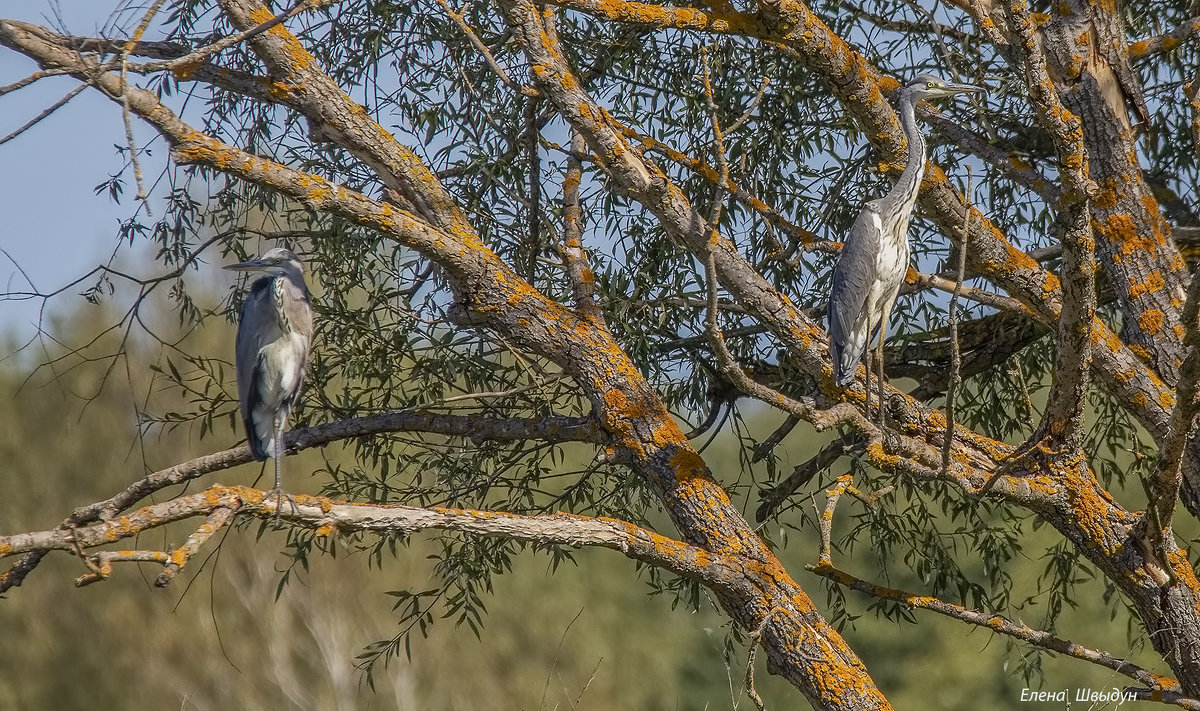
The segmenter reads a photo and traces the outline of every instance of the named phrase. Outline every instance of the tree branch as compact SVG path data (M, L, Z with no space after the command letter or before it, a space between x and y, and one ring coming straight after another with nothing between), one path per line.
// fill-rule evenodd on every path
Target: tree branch
M1065 108L1051 79L1025 0L1015 0L1009 5L1010 21L1018 40L1012 45L1022 66L1034 109L1054 140L1064 190L1055 208L1063 247L1063 263L1061 271L1063 300L1058 320L1057 347L1053 381L1044 415L1034 437L1046 437L1073 450L1082 446L1083 417L1086 406L1092 348L1091 339L1096 306L1095 279L1095 243L1088 206L1088 192L1094 188L1089 178L1081 119Z
M582 164L575 154L586 151L586 143L581 135L572 128L570 142L572 154L568 156L566 173L563 180L563 240L561 255L572 289L575 307L584 316L600 324L604 324L604 316L595 296L595 278L583 247L583 216L580 192L582 177Z
M1184 342L1189 351L1181 368L1176 404L1172 413L1167 436L1161 446L1151 489L1152 499L1149 503L1153 528L1150 533L1158 554L1165 557L1166 552L1161 543L1171 535L1171 521L1182 481L1181 466L1186 445L1195 434L1192 428L1197 411L1196 395L1200 381L1200 292L1200 278L1193 276L1180 317L1187 330Z
M1180 46L1186 40L1200 32L1200 17L1194 17L1176 29L1166 33L1130 43L1128 47L1128 54L1131 59L1142 59L1156 54L1174 50Z
M728 589L738 576L738 566L710 552L616 519L559 514L532 516L488 511L349 503L322 497L295 495L293 507L285 507L277 513L280 521L314 530L320 535L363 533L406 536L425 530L453 530L477 535L496 536L542 545L595 546L616 550L629 557L698 581L718 591ZM263 491L247 487L216 485L202 492L143 507L112 521L105 521L71 529L57 529L0 536L0 558L27 553L60 550L74 553L134 537L167 524L198 516L210 517L183 547L168 555L155 551L108 551L100 553L102 564L123 560L164 562L163 584L170 581L189 554L235 515L274 520L277 514L275 502ZM85 584L106 576L107 572L86 578Z
M336 441L391 432L416 431L481 440L517 441L532 439L561 442L572 441L591 442L595 444L609 443L609 438L593 418L552 417L541 419L492 419L470 416L435 414L419 412L389 412L292 430L284 434L284 451L290 454ZM240 446L196 458L149 474L108 499L77 508L59 527L64 530L94 521L111 519L151 494L171 486L184 483L213 472L228 469L254 460L247 445ZM40 555L35 552L28 555L0 576L0 593L20 585L24 579L40 562Z
M989 629L996 633L1012 637L1033 645L1111 669L1156 689L1177 692L1181 688L1176 680L1156 674L1126 660L1115 657L1107 653L1083 647L1044 631L1035 629L996 614L985 613L949 603L932 596L918 595L870 583L838 569L832 561L832 527L837 504L842 494L848 492L859 494L850 484L851 475L847 474L839 478L827 493L826 507L819 520L820 546L817 563L806 565L807 569L822 577L875 598L901 603L911 608L926 609L957 620Z
M869 583L837 568L826 561L805 567L815 574L844 586L875 598L897 602L912 608L923 609L1017 639L1028 644L1098 665L1129 677L1160 691L1180 691L1178 682L1108 653L1084 647L1046 631L1033 628L1000 615L974 610L953 604L928 595L920 595Z

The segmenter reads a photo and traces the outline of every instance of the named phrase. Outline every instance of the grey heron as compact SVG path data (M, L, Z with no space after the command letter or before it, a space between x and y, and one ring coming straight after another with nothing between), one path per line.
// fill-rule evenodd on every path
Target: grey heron
M274 458L275 478L273 492L276 498L278 516L283 496L280 486L280 457L282 453L282 433L288 416L300 392L307 367L313 332L313 311L300 259L288 249L274 247L259 258L227 266L226 270L266 272L253 282L242 306L236 340L236 373L240 406L251 452L257 461Z
M977 86L947 82L928 74L919 74L898 91L897 104L901 124L907 139L908 153L906 166L892 190L884 197L866 202L850 230L834 270L828 308L830 345L835 385L842 388L853 380L859 362L865 358L871 341L878 337L877 369L880 397L880 414L882 418L882 347L889 318L909 263L910 251L907 234L911 215L925 168L926 152L925 140L915 120L915 106L918 101L984 90ZM867 363L867 380L869 384L870 367Z

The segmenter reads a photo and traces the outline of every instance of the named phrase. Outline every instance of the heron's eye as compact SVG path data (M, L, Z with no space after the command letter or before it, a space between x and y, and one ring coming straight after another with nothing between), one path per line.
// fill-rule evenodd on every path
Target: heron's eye
M934 81L930 81L928 82L927 83L927 88L935 88L938 84L939 83Z

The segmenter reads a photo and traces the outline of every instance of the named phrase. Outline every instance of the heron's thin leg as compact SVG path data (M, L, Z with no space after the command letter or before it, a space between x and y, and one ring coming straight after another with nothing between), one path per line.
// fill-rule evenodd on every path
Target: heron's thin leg
M870 386L872 363L872 354L870 345L872 332L870 316L869 311L866 316L866 341L862 356L862 361L864 368L864 412L869 420L870 412L870 398L871 390Z
M879 412L878 417L878 421L881 431L883 430L885 421L884 402L884 354L882 334L877 348L876 364L877 370L878 406Z
M870 399L871 393L870 380L872 364L872 354L870 348L865 348L862 357L862 362L864 369L864 411L869 418L870 410Z
M274 417L274 451L273 455L274 463L274 486L273 490L276 496L277 505L276 516L277 521L279 520L282 501L282 493L280 483L280 459L282 452L282 426L280 414L277 412Z

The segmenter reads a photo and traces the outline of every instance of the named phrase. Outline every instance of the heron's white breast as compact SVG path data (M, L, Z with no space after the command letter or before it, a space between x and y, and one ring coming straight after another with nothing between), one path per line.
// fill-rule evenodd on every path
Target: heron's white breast
M906 235L896 242L881 235L878 252L876 256L876 268L877 280L871 286L867 301L874 323L888 312L904 279L909 262L910 254L909 246Z
M260 352L262 371L260 375L261 390L266 402L280 403L290 393L299 387L305 358L305 340L300 334L288 331L282 334L279 338L263 347Z

